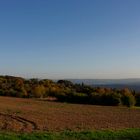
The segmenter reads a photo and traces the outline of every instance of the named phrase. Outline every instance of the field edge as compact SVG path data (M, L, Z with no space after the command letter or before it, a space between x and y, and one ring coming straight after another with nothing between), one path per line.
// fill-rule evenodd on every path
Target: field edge
M68 140L113 140L126 140L124 139L131 140L139 140L140 138L140 128L133 128L129 129L116 130L104 130L86 131L82 131L78 132L74 131L70 131L54 132L39 132L27 133L23 133L5 132L0 132L0 140L47 140L59 140L63 139Z

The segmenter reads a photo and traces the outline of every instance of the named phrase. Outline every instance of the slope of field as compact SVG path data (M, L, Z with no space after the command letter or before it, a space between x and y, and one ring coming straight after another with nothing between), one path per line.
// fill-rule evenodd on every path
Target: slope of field
M0 97L0 130L14 131L21 132L44 131L56 131L71 130L75 131L84 130L92 130L97 129L95 130L108 129L114 129L112 130L127 128L140 128L140 109L138 108L115 107L103 106L81 105L63 103L43 101L38 99L25 99L6 97Z

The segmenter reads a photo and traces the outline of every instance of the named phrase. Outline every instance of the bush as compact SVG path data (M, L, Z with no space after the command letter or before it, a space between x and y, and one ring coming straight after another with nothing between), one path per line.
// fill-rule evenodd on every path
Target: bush
M97 93L92 93L89 97L89 103L92 104L101 105L105 105L116 106L121 104L121 98L120 94L114 93L105 93L101 94Z
M124 90L122 93L122 99L121 97L122 103L122 104L129 107L134 106L136 102L135 98L132 93L128 90Z
M102 104L101 103L101 94L94 92L96 93L91 93L89 96L89 104L98 105Z
M87 94L74 92L69 94L68 95L67 97L69 102L74 103L78 103L87 104L88 102L88 96L86 95Z
M44 96L46 91L44 86L42 85L38 85L34 87L32 91L33 96L37 98L40 98Z
M70 91L72 92L65 92L67 93L63 92L55 94L55 97L59 100L57 101L67 102L74 103L78 103L87 104L88 102L88 95L84 94L85 93L80 93L74 92Z
M53 96L56 97L58 101L62 102L66 102L67 101L67 97L65 93L63 93L65 92L57 93Z
M0 96L6 96L4 90L0 89Z
M136 102L136 106L140 106L140 93L135 95Z
M102 98L101 101L102 101L101 104L104 105L117 106L121 104L121 98L120 94L116 93L110 93L108 94L103 94L101 98Z

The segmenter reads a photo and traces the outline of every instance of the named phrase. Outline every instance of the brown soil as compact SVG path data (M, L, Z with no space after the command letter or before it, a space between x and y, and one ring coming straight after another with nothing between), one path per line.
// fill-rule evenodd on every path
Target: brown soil
M112 129L135 128L140 128L140 108L115 107L105 106L82 105L53 102L50 102L41 100L33 99L25 99L6 97L0 97L0 130L23 132L42 131L54 131L71 130L75 130L80 131L78 130L107 129Z

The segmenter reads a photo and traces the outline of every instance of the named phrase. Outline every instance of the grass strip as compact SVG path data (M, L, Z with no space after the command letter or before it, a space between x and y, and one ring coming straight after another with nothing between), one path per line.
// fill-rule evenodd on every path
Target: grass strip
M71 131L55 132L40 132L28 133L24 133L18 134L20 133L3 132L0 133L0 140L140 140L140 129L125 129L123 130L119 130L115 131L109 130L87 131L75 132Z

